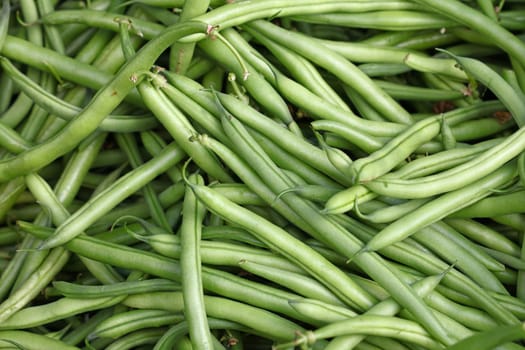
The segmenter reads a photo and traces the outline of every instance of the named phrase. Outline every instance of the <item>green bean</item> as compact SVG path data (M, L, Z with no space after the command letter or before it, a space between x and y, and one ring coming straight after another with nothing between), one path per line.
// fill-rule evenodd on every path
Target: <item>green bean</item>
M180 313L175 313L163 310L145 309L141 309L139 310L133 310L116 314L106 319L99 323L92 333L88 335L88 339L90 340L98 338L111 338L116 339L126 334L143 328L154 327L158 327L175 323L182 321L185 317Z
M139 349L139 346L142 345L149 346L153 344L166 332L166 328L150 328L152 329L145 328L147 329L138 330L129 334L125 335L121 337L117 340L113 342L104 349L109 350L120 350Z
M3 301L6 295L10 292L18 276L19 271L21 270L24 263L29 252L25 249L30 249L34 247L36 240L32 237L25 237L19 245L20 250L12 257L9 263L2 271L0 279L0 297Z
M248 260L244 259L238 262L238 266L252 274L266 279L273 282L281 285L295 292L300 295L332 304L337 305L344 305L341 300L320 283L302 274L290 271L285 271L282 269L269 266Z
M90 145L76 154L68 165L64 174L73 176L67 179L61 178L57 184L57 192L61 198L57 199L51 189L36 175L30 175L28 178L28 185L32 186L32 190L53 212L55 222L61 222L68 216L67 212L60 203L61 199L66 204L72 200L80 185L78 176L82 177L83 172L85 172L91 163L97 151L104 139L104 135L101 137L96 137ZM19 287L17 291L8 299L1 306L9 308L9 312L6 312L6 317L20 307L38 292L38 288L35 286L46 284L67 261L69 254L65 251L61 249L57 249L49 254L46 259L42 261L45 255L33 255L32 264L26 263L26 268L20 272L15 287ZM90 267L99 271L111 281L115 281L115 276L105 268L98 264L91 264L87 261L84 262ZM40 273L44 273L45 279L39 276Z
M155 344L154 350L165 350L173 348L173 344L189 331L189 327L188 322L184 321L180 323L169 328L164 334ZM236 329L244 331L252 331L252 330L237 323L220 319L214 318L209 318L208 321L211 329L226 329L231 330Z
M515 122L520 126L524 124L525 122L522 117L525 112L525 104L519 94L496 72L489 67L489 66L478 60L466 57L457 56L449 53L468 74L472 75L474 79L478 80L494 93L510 112Z
M153 39L166 28L162 25L138 18L100 10L81 9L81 10L57 10L43 15L40 21L47 25L56 25L72 23L81 23L91 27L95 27L110 30L114 32L119 32L119 21L125 21L132 23L134 30L141 35L146 39ZM115 18L120 20L115 22Z
M170 47L170 62L169 69L179 74L184 75L192 59L195 48L195 43L176 43ZM185 1L179 16L179 23L193 18L206 12L210 4L210 0L194 0L190 1Z
M483 263L488 260L491 266L496 265L496 271L501 271L505 269L504 266L496 264L494 260L487 257L483 254L474 255L471 251L457 243L457 241L450 238L451 235L445 234L446 230L437 229L435 225L422 228L413 236L415 240L422 244L442 258L450 263L455 263L457 267L473 280L481 286L489 290L504 294L508 293L504 286L497 280L492 272L486 267L487 263Z
M452 318L470 329L477 330L483 330L490 329L498 324L487 314L475 308L462 305L452 301L437 292L432 292L425 299L429 304L432 307L442 313L448 315Z
M115 305L123 300L124 296L116 297L102 297L85 299L67 298L61 298L55 301L42 305L27 307L15 313L9 318L3 321L0 327L2 330L31 328L46 324L88 311L101 309Z
M155 222L169 232L171 229L156 193L151 184L146 184L142 190L151 216ZM115 137L117 143L123 151L127 154L130 164L134 169L140 166L144 163L135 139L131 134L125 133L127 134L116 134Z
M322 242L328 242L329 246L339 251L344 255L354 255L348 251L356 252L363 244L338 224L322 215L318 210L291 193L282 199L287 203L294 206L294 210L313 228L309 233ZM390 269L385 270L384 262L375 255L365 255L363 259L359 261L359 266L389 288L390 292L405 306L413 310L417 309L417 313L422 322L428 325L432 332L443 339L448 339L440 328L421 301L406 287ZM256 166L256 170L261 174L266 174L266 180L272 178L271 183L275 192L281 192L290 182L277 169L275 165L254 142L250 139L249 135L234 118L223 118L226 133L232 132L232 141L239 141L238 146L243 145L237 150L245 152L244 157L251 159L251 166ZM410 299L406 304L400 301ZM348 242L341 245L342 240ZM322 236L318 232L323 232Z
M284 149L315 168L320 169L326 174L337 179L343 180L340 173L334 169L334 167L326 157L323 151L312 145L304 139L284 129L277 124L254 109L244 106L236 99L229 95L217 93L216 95L222 105L232 114L254 129L270 139Z
M24 63L43 71L49 72L51 67L57 71L61 78L92 88L99 88L111 79L108 75L88 64L81 62L69 57L59 54L54 51L32 44L30 42L8 35L1 51L2 55L13 60ZM33 55L22 55L28 51L32 51Z
M0 49L3 45L6 37L8 33L10 17L10 10L11 10L9 1L3 1L2 3L2 7L0 11Z
M205 32L204 25L192 22L183 24L167 30L161 35L147 43L138 54L122 68L118 75L113 78L96 96L77 118L60 131L55 138L12 159L0 163L0 168L5 168L1 172L4 176L0 178L1 182L41 167L70 150L77 145L79 140L88 135L109 112L121 102L124 97L134 87L134 83L128 79L136 72L151 65L159 53L174 40L196 32ZM86 120L89 121L86 126Z
M245 184L239 183L231 183L226 184L218 183L212 185L213 189L217 191L230 200L238 204L245 205L254 205L263 206L267 204L263 199L254 192L249 189Z
M289 261L264 250L247 247L241 245L224 242L207 241L203 240L200 245L201 258L204 263L212 265L238 266L240 260L247 259L262 264L289 271L304 274L304 270L300 269ZM169 234L154 234L156 235L138 237L149 244L158 253L171 258L177 259L181 257L182 247L178 236Z
M194 194L189 187L186 188L183 209L183 217L181 226L180 237L181 252L180 257L182 277L181 282L184 302L185 318L189 325L190 338L195 349L212 349L213 347L204 305L201 275L201 265L200 244L202 233L202 222L207 209L196 199ZM205 180L200 176L191 176L187 181L191 181L203 185Z
M300 266L328 286L336 286L342 284L348 284L355 285L347 276L336 271L333 267L327 260L300 241L291 236L279 227L243 208L238 206L211 189L204 186L190 185L199 199L204 202L208 209L225 218L248 230L267 245ZM345 301L348 300L353 304L357 296L352 295L351 297L344 297ZM341 289L332 287L334 292L340 293ZM314 260L314 255L316 262L315 267L310 263ZM320 271L321 266L323 266L323 272ZM275 234L279 231L279 237ZM356 287L356 291L360 289Z
M304 305L301 305L301 300L297 306L292 300L292 306L301 308L298 311L309 312L316 311L317 315L323 315L330 318L326 323L331 323L345 320L357 316L351 312L344 309L337 308L332 305L324 305L317 301ZM440 274L428 277L417 281L412 284L412 286L418 295L425 298L439 283L446 273L446 271ZM401 309L398 303L391 298L386 298L386 299L378 303L368 310L365 314L389 316L392 316L399 312ZM357 345L363 340L363 336L352 335L350 336L344 336L332 344L331 342L328 348L332 347L335 348L339 342L343 342L346 348Z
M516 320L512 314L498 303L496 297L496 293L488 293L477 284L453 268L443 277L443 283L447 286L461 292L477 302L476 306L482 308L500 322L506 322L510 319ZM448 265L434 256L413 247L402 241L382 249L382 254L391 259L399 262L406 266L410 266L417 270L427 274L434 274L439 273L448 268ZM377 232L348 217L337 217L337 221L344 225L361 239L366 241L371 239ZM461 302L468 304L470 299L461 298ZM457 297L457 291L453 294Z
M106 285L80 285L63 281L52 281L53 286L60 294L70 298L78 298L87 299L91 298L112 297L131 294L134 293L143 293L151 291L177 291L181 288L179 284L163 279L146 279L148 280L131 281L127 281Z
M366 220L375 223L388 223L396 220L416 209L427 202L432 199L432 197L428 198L409 200L396 205L385 206L366 214L361 215L359 216ZM357 201L356 204L360 204ZM355 207L357 210L357 205Z
M443 218L448 214L468 205L488 195L494 189L506 185L511 181L515 174L515 164L512 163L503 167L493 173L482 179L465 186L461 189L450 192L439 197L425 204L406 216L394 222L385 228L366 244L364 250L370 250L374 251L401 240L409 236L430 223L435 222Z
M77 347L65 344L59 340L40 334L32 332L16 330L10 330L8 331L0 331L0 345L3 349L4 347L2 343L6 343L10 344L9 349L19 349L21 348L29 350L37 350L43 347L46 348L60 350L80 350Z
M500 271L504 270L504 266L495 259L491 259L489 255L484 253L482 247L481 247L470 240L464 237L462 234L446 223L442 221L436 223L431 225L430 227L438 231L459 246L468 251L478 260L490 270L493 271Z
M497 346L502 345L511 341L522 339L525 337L524 328L523 324L517 324L519 325L505 326L500 326L483 332L477 333L460 341L447 349L453 350L465 350L474 348L484 350L492 349Z
M356 6L368 6L360 2L358 4L341 1L325 1L307 2L294 0L284 4L280 1L274 1L262 3L247 3L240 6L233 6L230 4L223 5L203 15L196 17L195 20L202 21L208 23L220 23L222 28L231 27L249 22L253 20L262 18L285 17L297 14L311 14L326 13L342 11L356 11ZM312 8L314 4L316 9Z
M163 93L159 91L151 84L145 81L138 86L140 92L148 106L167 129L172 137L179 143L181 148L195 161L212 176L229 183L232 179L228 174L215 159L211 156L210 152L203 147L196 146L190 139L195 136L196 131L179 109L175 107Z
M105 263L109 263L115 266L133 270L137 270L174 281L180 281L181 271L177 261L159 255L87 236L79 236L66 244L67 249L82 256ZM287 301L297 297L297 295L246 280L228 273L209 268L203 266L203 285L205 289L223 296L235 299L271 310L290 315L299 319L303 319L288 305ZM53 232L24 222L19 222L19 226L29 233L44 238Z
M166 148L156 157L122 177L111 186L92 199L81 209L77 211L61 224L53 236L45 241L40 247L40 249L46 249L63 244L79 234L93 223L102 215L121 202L123 199L132 194L146 183L175 164L180 161L183 154L178 146L172 144Z
M416 123L386 143L384 146L367 157L361 158L355 161L352 165L352 171L354 174L354 182L366 183L386 173L399 164L419 147L436 136L440 130L439 119L442 117L436 117L432 118L428 118Z
M255 69L245 62L247 72L251 75L244 77L242 83L251 97L269 114L284 124L293 131L297 131L296 123L291 114L285 101L269 83L263 77L258 74L251 74ZM229 47L219 40L204 40L199 43L199 47L209 56L234 73L237 77L243 77L247 74L243 70L243 68Z
M429 73L440 74L462 81L467 81L468 75L458 67L456 62L452 59L448 59L428 57L419 54L415 54L409 53L404 57L403 63L416 71Z
M165 85L160 87L169 99L177 106L181 109L199 125L205 129L207 133L218 139L222 142L228 142L221 127L220 123L213 114L197 102L193 100L191 95L183 93L177 88L170 84ZM171 78L179 80L179 76L173 77L175 75L170 73ZM181 81L183 78L181 75L180 77ZM204 95L203 91L200 95ZM173 80L169 79L170 83Z
M501 134L502 131L508 130L514 127L514 123L510 120L505 122L500 121L493 117L489 117L478 120L468 121L455 125L451 128L452 134L457 141L467 141L487 138L491 136Z
M416 3L427 6L429 10L437 12L458 22L472 29L497 46L519 61L522 66L525 66L525 62L522 57L525 57L525 47L519 39L500 25L469 6L454 0L439 1L433 0L415 0Z
M312 184L330 187L340 187L339 182L332 179L320 171L315 166L311 166L300 159L282 149L281 147L265 136L255 130L250 130L254 138L272 158L278 166L282 167L283 171L288 171L290 177L294 176L297 179L293 180L298 184L307 181ZM348 183L348 179L340 172L330 171L336 176L341 179L340 182ZM328 159L328 163L332 164L327 155L323 159Z
M457 25L456 23L444 17L430 13L414 11L410 11L401 9L397 10L389 10L379 7L380 11L372 11L364 13L330 13L315 15L296 15L291 17L295 20L308 23L326 24L336 25L345 27L364 28L375 29L387 31L412 30L419 30L435 28L437 29Z
M313 64L298 54L262 36L257 39L263 42L266 47L278 58L280 63L284 65L296 80L317 95L326 99L330 102L345 110L349 110L349 107L345 103L320 74ZM228 29L223 32L225 36L239 45L250 46L247 42L242 42L244 39L234 30ZM249 57L253 55L253 50L247 47L248 53L243 53Z
M295 330L301 329L300 326L282 317L265 310L224 298L205 295L204 300L207 313L210 317L219 318L232 321L257 330L260 334L275 340L291 340L294 336ZM123 303L128 306L140 309L156 309L174 312L179 312L183 309L182 293L172 292L160 292L141 295L129 296Z
M150 155L150 156L154 156L162 151L167 145L165 141L156 133L152 131L141 131L140 136L141 140L145 148ZM183 179L179 168L173 167L166 171L167 174L174 183L176 183Z
M69 203L73 198L66 197L77 192L80 182L64 181L62 177L57 184L57 192L60 193L62 198L58 198L44 180L35 174L31 174L26 177L26 182L29 189L34 193L36 198L40 198L41 202L47 207L54 223L58 225L63 222L69 217L69 213L65 208L62 203ZM121 280L120 275L114 271L108 266L85 258L81 258L82 262L92 274L105 283L113 283ZM19 277L19 281L23 281L22 276L30 275L32 271L29 267L26 271L22 270ZM92 144L96 150L104 139L104 135ZM86 161L89 165L89 153L87 157L78 157L74 160ZM34 264L35 268L40 262L36 257L32 260L37 260ZM78 163L73 165L73 169L77 170ZM44 220L37 218L36 222L40 222ZM65 169L70 171L65 174L72 174L71 170ZM27 261L25 266L30 266ZM81 170L78 175L82 175ZM71 165L72 162L67 165Z
M508 254L492 249L485 247L482 249L488 253L488 254L496 259L510 268L519 270L524 269L525 265L524 265L522 260L517 257Z
M525 291L525 284L524 273L522 269L521 269L517 271L516 286L516 297L522 300L524 299ZM524 250L523 243L522 241L522 245L520 251L519 257L521 258L525 255Z
M522 142L521 129L519 129L502 142L486 151L479 156L456 167L431 176L423 177L417 180L404 180L400 179L384 180L376 179L365 184L368 188L379 194L387 194L384 190L388 180L388 195L400 198L420 198L454 190L479 179L489 174L518 155L523 147ZM413 190L420 191L418 195L414 193L407 193ZM400 185L410 183L410 189L406 186ZM386 175L382 178L387 178L392 175ZM425 183L424 189L420 186Z
M515 213L522 213L524 210L521 199L522 199L524 194L523 190L519 190L508 194L503 194L495 196L490 196L475 203L454 213L452 217L461 218L470 218L477 217L479 218L497 216Z
M278 347L281 348L289 345L314 344L317 340L345 334L366 334L386 336L418 344L429 349L444 349L443 345L433 340L419 324L412 321L402 319L396 317L384 316L360 315L351 319L330 324L314 331L310 331L301 336L295 341L289 344L282 344Z
M43 25L47 40L49 41L49 45L56 51L63 54L65 50L61 35L56 27ZM53 4L46 0L38 0L37 3L37 7L40 15L44 15L47 13L53 12Z
M75 345L81 343L86 337L96 326L99 322L111 316L114 312L114 308L105 308L105 309L98 311L87 320L73 329L68 331L61 339L65 344Z
M460 91L437 89L433 89L415 86L406 86L406 84L401 84L380 80L375 80L373 81L387 93L396 99L403 100L413 100L436 101L460 99L464 96Z
M221 222L220 226L212 225L211 223L203 228L203 239L210 240L224 241L224 243L228 243L229 241L245 243L250 246L257 247L266 247L263 243L254 237L247 231L238 227L226 225Z
M243 26L256 38L262 34L284 45L297 52L335 74L339 76L342 81L348 84L365 97L374 94L375 98L370 101L372 105L388 119L396 122L405 123L409 123L412 119L410 115L379 88L369 80L369 78L347 60L335 53L328 54L324 48L323 46L299 34L276 27L262 21L254 21ZM324 50L327 54L320 56L317 52L323 52Z

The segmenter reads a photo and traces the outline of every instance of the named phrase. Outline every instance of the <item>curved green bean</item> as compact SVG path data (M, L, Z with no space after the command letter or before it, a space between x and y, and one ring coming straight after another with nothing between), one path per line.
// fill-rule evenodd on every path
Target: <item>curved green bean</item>
M502 167L486 177L461 188L443 195L423 205L411 213L389 225L368 242L363 249L374 251L385 247L395 242L398 242L416 232L421 228L431 223L443 218L448 214L456 211L490 194L496 188L509 184L515 176L516 169L514 162Z

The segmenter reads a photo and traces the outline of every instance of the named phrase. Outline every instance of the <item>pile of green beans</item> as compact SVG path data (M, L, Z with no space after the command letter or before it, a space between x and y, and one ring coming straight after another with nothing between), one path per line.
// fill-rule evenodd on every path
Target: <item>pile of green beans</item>
M175 350L351 350L514 350L525 349L525 114L525 2L521 0L494 1L426 0L269 0L249 1L201 0L1 0L0 23L0 349Z

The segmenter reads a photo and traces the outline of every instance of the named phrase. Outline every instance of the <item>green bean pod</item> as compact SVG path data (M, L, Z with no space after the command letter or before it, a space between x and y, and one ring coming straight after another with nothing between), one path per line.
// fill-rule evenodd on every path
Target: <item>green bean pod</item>
M368 242L363 249L375 251L406 238L421 228L431 223L443 218L449 214L485 197L490 194L493 189L506 185L515 177L516 168L514 163L510 163L486 177L466 186L461 189L450 192L435 199L423 205L411 213L389 225Z
M488 350L500 345L513 341L525 338L525 332L523 324L517 325L496 327L493 329L478 333L475 334L458 342L452 346L446 349L448 350L467 350L471 349Z
M106 319L99 323L92 333L88 335L88 339L92 340L98 338L118 338L133 331L150 327L158 327L166 325L170 325L182 321L185 317L180 313L175 313L163 310L152 310L143 309L139 310L133 310L116 314Z
M45 348L60 350L79 350L80 348L66 344L60 340L49 337L48 336L32 332L16 330L8 330L4 331L0 331L0 346L3 348L6 344L9 349L14 349L37 350Z
M171 146L167 147L156 157L130 172L114 183L96 197L91 199L83 208L72 215L60 225L61 229L57 230L55 234L42 243L40 249L48 249L66 242L78 235L101 216L101 214L108 211L119 203L126 197L134 193L139 188L181 160L183 154L178 146L172 144ZM93 204L98 202L103 204Z
M84 313L89 311L103 309L118 304L123 300L125 296L120 296L116 297L99 297L87 299L81 298L69 298L65 297L49 303L42 305L26 307L14 314L7 320L2 322L0 329L5 330L10 330L21 329L41 326L75 315Z
M465 71L483 84L496 95L509 111L517 125L521 127L525 124L525 104L521 95L510 85L505 81L501 75L496 72L487 65L479 60L466 57L457 56L449 53L459 64Z
M482 178L498 169L511 160L519 155L525 147L525 131L519 129L495 146L487 150L478 156L453 168L433 175L427 176L412 180L399 179L394 175L386 175L380 178L367 182L365 186L376 193L399 198L420 198L434 195L457 189Z
M407 130L387 142L384 146L367 157L361 158L353 162L352 166L352 170L355 175L354 182L366 183L380 176L385 174L399 164L406 158L410 156L418 147L438 135L440 131L440 117L427 118L410 126Z
M286 271L281 269L261 264L247 260L240 260L238 266L244 270L252 274L266 279L273 282L281 285L303 296L322 301L335 305L343 306L344 305L338 297L317 281L302 274L290 271Z
M180 285L171 281L163 279L149 279L145 280L120 282L108 285L82 285L61 281L53 281L53 287L61 294L70 298L80 298L84 299L106 297L113 297L123 295L127 295L131 293L143 293L151 291L178 291L181 287Z
M431 338L428 334L418 323L396 317L386 316L360 315L348 320L336 322L313 331L309 331L302 335L294 342L288 345L314 344L318 340L347 334L361 334L380 335L394 338L417 344L431 350L446 349L443 345ZM289 344L280 344L281 348Z

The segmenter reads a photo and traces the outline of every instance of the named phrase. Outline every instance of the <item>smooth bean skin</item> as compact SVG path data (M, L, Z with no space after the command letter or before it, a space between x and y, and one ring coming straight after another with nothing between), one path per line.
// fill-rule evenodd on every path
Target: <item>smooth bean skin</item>
M421 228L444 217L448 214L458 210L463 207L488 195L493 189L507 184L514 178L516 170L515 164L510 163L483 179L466 186L459 190L450 192L431 201L423 205L403 218L392 223L380 232L365 245L365 251L369 249L373 250L377 250L399 241L411 235Z
M339 270L334 270L331 263L319 254L299 240L291 236L281 228L243 208L234 204L218 194L211 189L205 186L198 186L192 184L191 188L195 192L197 197L205 204L208 209L229 220L234 220L237 224L242 226L251 232L262 241L291 260L330 287L330 289L340 295L338 284L347 284L356 285L346 276L336 277L340 274ZM345 301L348 300L352 305L356 302L344 296Z
M163 51L175 40L194 33L205 33L207 26L202 23L187 22L166 30L163 34L148 42L137 54L132 60L128 61L116 76L98 92L81 114L64 128L52 139L12 159L0 163L0 181L2 182L35 170L45 166L53 160L73 149L81 140L94 131L101 121L119 104L135 85L130 78L138 71L143 71L148 69L158 57L159 53Z
M447 349L451 350L466 350L473 349L488 350L500 345L513 341L525 338L525 332L523 323L518 325L508 326L502 326L483 332L475 334L462 340Z
M99 323L92 333L88 335L88 339L92 340L98 338L119 338L126 334L143 328L156 327L173 324L184 320L182 313L174 313L163 310L147 309L142 309L138 310L132 310L116 314L106 319Z
M395 271L386 267L386 263L378 256L373 254L358 254L355 261L360 268L366 271L375 280L379 282L406 307L413 310L421 323L426 324L430 332L438 339L443 339L444 344L450 342L449 336L422 302L399 278ZM330 218L321 214L318 208L291 193L287 196L283 197L283 201L292 207L301 218L310 225L308 233L328 246L346 256L354 256L362 247L362 242L344 228ZM244 158L250 160L250 164L267 182L275 192L280 192L289 186L290 180L272 161L250 136L239 121L233 118L222 118L223 124L227 133L231 135L233 141L237 142L238 150L243 153ZM410 299L410 303L405 304L402 300ZM342 244L343 241L348 243Z
M283 344L282 346L306 344L314 344L318 339L329 338L345 334L370 334L388 336L415 343L432 350L446 349L443 345L433 340L420 325L414 322L395 317L383 316L361 315L348 320L337 322L323 327L314 331L310 331L299 337L299 339L290 344Z
M27 307L17 312L7 320L2 322L0 329L5 330L11 330L22 329L41 326L68 317L86 312L110 307L119 303L126 297L124 296L116 297L101 297L88 299L80 298L69 298L65 297L43 305Z
M96 197L90 199L83 208L77 211L61 224L60 227L54 235L41 244L40 249L42 250L51 248L65 243L81 233L104 214L121 202L125 198L134 193L145 184L180 161L184 154L177 145L173 144L167 147L156 157L130 172L115 182Z
M257 37L263 33L274 40L283 44L295 51L299 52L307 58L331 71L364 96L368 96L373 93L375 97L370 100L374 107L383 114L388 119L400 123L409 123L412 119L409 114L383 91L370 81L368 77L352 64L342 57L334 53L325 55L318 55L318 52L323 52L323 47L301 35L293 33L261 21L254 21L244 26L248 29L253 36Z
M426 6L431 10L437 12L458 22L474 30L496 45L502 49L517 60L525 67L525 46L520 40L507 30L491 19L472 8L460 2L452 0L440 1L442 0L415 0L416 3Z
M213 346L212 337L208 325L206 311L204 304L204 295L201 275L202 275L201 257L200 246L202 234L203 221L206 213L206 208L197 199L191 189L187 187L185 193L182 216L183 215L180 232L180 243L181 247L180 260L182 277L181 275L181 281L185 313L184 311L185 318L190 326L189 334L193 345L196 350L212 350ZM199 184L204 184L204 179L199 175L191 175L187 180Z
M270 339L281 340L287 341L293 339L296 330L302 327L284 318L265 310L220 297L210 296L205 296L204 300L207 313L210 317L219 318L233 321L256 330ZM145 295L139 295L128 297L124 302L125 305L140 309L157 309L175 312L181 311L183 308L182 293L172 292L163 293L159 292Z
M388 175L366 183L366 187L378 194L386 195L401 198L420 198L442 193L460 188L479 179L491 173L516 157L522 152L525 147L525 135L523 129L519 129L500 143L484 152L478 156L451 169L433 175L427 176L412 180L399 179L394 175Z
M0 331L0 349L7 345L9 349L20 349L20 347L29 350L40 350L43 348L61 350L80 350L80 348L66 344L59 340L43 335L32 332L15 330L8 330L4 331ZM16 347L12 344L18 345Z

